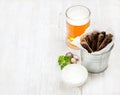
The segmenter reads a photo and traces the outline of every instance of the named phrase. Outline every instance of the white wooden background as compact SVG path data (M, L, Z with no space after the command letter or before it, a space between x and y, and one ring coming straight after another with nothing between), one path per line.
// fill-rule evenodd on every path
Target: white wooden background
M0 0L0 95L120 95L120 37L120 0ZM60 18L63 14L66 8L75 4L81 4L89 7L92 13L91 18L93 22L97 23L101 22L109 26L114 30L116 38L115 41L115 46L113 50L110 58L109 65L108 69L103 73L99 74L89 74L88 82L82 87L78 88L70 88L64 85L61 81L60 76L61 72L58 65L57 60L58 56L65 53L70 50L79 55L79 51L72 50L68 48L64 42L64 31L61 31L60 26Z

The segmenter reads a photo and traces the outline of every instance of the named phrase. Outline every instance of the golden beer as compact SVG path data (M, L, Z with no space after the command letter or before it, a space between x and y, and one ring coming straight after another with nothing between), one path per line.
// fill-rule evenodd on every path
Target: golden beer
M76 48L77 50L77 47L71 43L74 39L75 38L78 36L79 36L84 33L87 28L89 27L90 23L90 11L87 7L79 5L75 5L77 6L73 6L67 9L66 12L66 20L67 34L67 45L73 48Z

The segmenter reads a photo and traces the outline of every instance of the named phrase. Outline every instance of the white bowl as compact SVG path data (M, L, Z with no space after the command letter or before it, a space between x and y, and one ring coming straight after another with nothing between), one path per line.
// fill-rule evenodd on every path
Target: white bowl
M88 77L88 73L86 68L83 66L79 64L70 64L65 67L64 68L62 71L62 81L66 84L72 87L82 86L86 81Z

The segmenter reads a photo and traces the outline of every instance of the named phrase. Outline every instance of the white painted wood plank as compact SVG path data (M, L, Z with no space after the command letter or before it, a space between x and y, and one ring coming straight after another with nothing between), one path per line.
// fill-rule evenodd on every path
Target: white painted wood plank
M120 13L119 8L120 10L120 0L90 0L92 1L86 0L51 0L53 1L45 0L9 0L11 1L5 0L1 0L0 3L0 95L57 95L90 95L88 94L95 95L120 95L120 84L119 79L120 81L119 57L120 55L118 51L120 51L120 47L119 43L120 39L120 27L119 29L120 21L120 16L119 18ZM61 73L57 61L58 56L70 50L71 51L79 55L79 51L76 51L68 48L65 43L64 32L59 29L59 22L60 14L64 14L65 9L69 6L74 4L80 4L88 6L91 9L92 13L91 19L92 17L93 23L102 22L106 24L111 26L115 32L116 38L115 42L115 46L112 52L110 59L109 66L106 72L101 74L93 75L89 74L88 82L81 88L71 88L66 86L61 82L60 75Z

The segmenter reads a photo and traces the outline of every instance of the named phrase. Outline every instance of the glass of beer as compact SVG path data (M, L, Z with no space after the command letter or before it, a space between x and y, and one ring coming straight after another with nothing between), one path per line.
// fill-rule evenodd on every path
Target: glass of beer
M90 17L91 13L89 9L89 8L86 7L81 5L74 5L76 6L72 6L67 9L65 13L66 17L66 23L67 33L67 37L66 41L68 46L73 48L75 49L79 49L78 47L73 44L72 43L72 42L74 39L75 38L78 36L79 36L84 33L87 28L89 27L90 23Z

